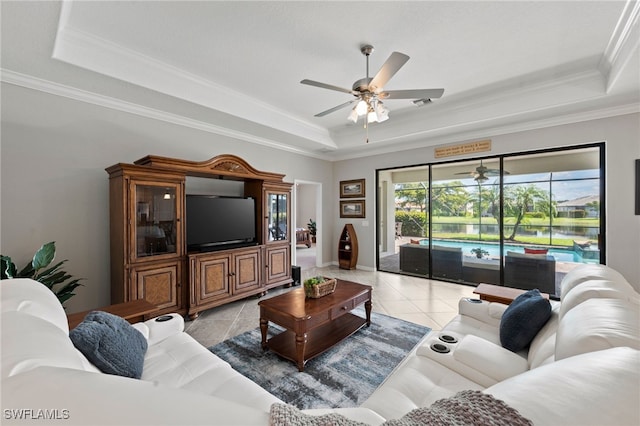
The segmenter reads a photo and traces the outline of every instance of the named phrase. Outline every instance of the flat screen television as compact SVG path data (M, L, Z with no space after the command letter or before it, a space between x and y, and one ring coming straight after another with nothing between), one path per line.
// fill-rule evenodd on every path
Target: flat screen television
M222 249L233 247L254 245L256 243L255 198L250 198L201 195L186 195L186 228L187 248L191 251L206 251Z

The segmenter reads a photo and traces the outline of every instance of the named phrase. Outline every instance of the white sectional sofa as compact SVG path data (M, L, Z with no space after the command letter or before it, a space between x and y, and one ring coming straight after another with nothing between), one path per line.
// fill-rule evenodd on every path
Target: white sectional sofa
M503 401L536 425L639 425L640 420L640 295L616 271L601 265L585 265L569 273L563 282L561 303L552 301L552 317L536 336L528 349L516 354L500 346L500 322L507 305L461 299L458 316L442 330L430 333L405 359L361 407L304 411L310 415L339 414L353 420L375 425L400 417L418 407L427 407L442 398L448 398L463 390L481 391ZM182 318L177 316L166 322L148 321L134 325L147 339L148 345L141 380L100 373L74 346L70 339L64 311L50 291L40 284L29 280L2 281L2 406L3 424L44 424L42 415L61 418L49 423L86 425L97 424L180 424L269 425L269 408L279 400L240 374L184 333ZM435 352L431 347L436 344L446 348L448 353ZM443 341L441 336L453 336L455 343Z

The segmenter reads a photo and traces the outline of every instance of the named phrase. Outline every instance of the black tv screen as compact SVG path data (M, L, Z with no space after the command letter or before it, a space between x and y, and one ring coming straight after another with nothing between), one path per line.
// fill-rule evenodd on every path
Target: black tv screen
M224 248L233 245L254 244L256 239L255 216L255 200L251 198L212 196L204 195L186 195L186 213L187 245L189 250L202 250Z

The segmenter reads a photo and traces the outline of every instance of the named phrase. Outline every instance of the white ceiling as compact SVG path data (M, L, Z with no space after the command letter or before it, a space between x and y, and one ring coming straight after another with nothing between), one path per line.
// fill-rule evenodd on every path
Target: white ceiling
M328 159L337 159L492 136L502 133L640 111L639 4L635 1L557 1L271 2L218 1L110 2L67 1L61 2L2 2L2 81L26 86L258 143ZM369 61L372 76L394 50L412 57L384 89L445 88L444 97L420 108L408 100L387 100L390 120L369 126L369 145L361 123L347 122L348 108L318 119L313 115L352 99L351 95L299 84L305 78L347 88L365 75L365 58L360 52L361 44L371 44L376 48Z

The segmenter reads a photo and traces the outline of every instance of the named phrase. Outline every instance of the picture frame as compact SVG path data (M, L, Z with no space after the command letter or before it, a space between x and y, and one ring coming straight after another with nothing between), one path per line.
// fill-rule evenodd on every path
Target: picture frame
M341 199L340 204L340 218L365 218L365 200L348 200L342 201Z
M340 198L361 198L365 197L365 179L357 179L353 180L340 181Z
M636 215L640 215L640 159L639 159L637 160L636 161Z

